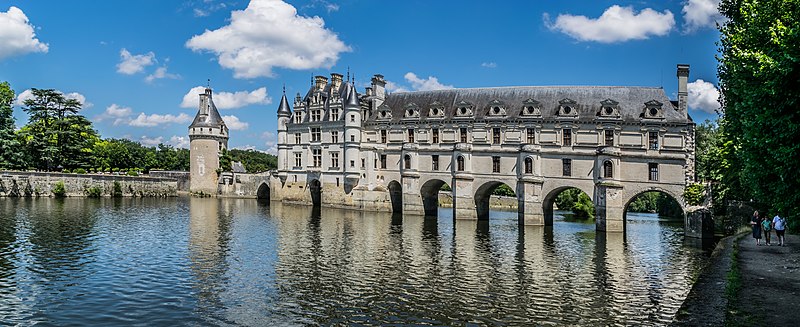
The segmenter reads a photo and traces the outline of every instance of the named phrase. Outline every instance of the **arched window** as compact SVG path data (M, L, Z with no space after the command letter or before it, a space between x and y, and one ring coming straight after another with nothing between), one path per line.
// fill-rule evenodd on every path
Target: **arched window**
M459 155L457 158L457 170L459 171L463 171L465 170L465 166L464 157Z
M613 178L613 165L611 161L605 161L603 165L604 178Z
M411 156L407 154L404 157L404 168L407 169L411 169Z
M533 161L530 157L526 157L524 161L524 170L525 174L532 174L533 166Z

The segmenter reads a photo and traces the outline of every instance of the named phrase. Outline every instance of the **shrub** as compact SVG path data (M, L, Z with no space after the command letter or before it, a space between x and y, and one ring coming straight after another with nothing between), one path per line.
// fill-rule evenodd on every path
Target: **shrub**
M51 190L55 197L64 197L66 196L66 192L65 185L63 181L60 181L56 182L52 190Z
M88 197L97 198L101 197L102 195L102 190L100 187L96 186L93 186L86 189L86 193Z
M693 206L700 205L704 202L705 196L705 185L698 183L693 183L686 187L683 195L685 200L687 204Z
M67 174L72 172L68 169L62 169L62 171L60 172Z
M73 172L77 174L86 174L86 170L82 168L76 168Z
M135 169L131 168L132 169L128 169L127 174L129 176L139 176L139 174Z
M117 181L114 181L113 186L112 196L115 197L120 197L123 195L122 188L121 184Z

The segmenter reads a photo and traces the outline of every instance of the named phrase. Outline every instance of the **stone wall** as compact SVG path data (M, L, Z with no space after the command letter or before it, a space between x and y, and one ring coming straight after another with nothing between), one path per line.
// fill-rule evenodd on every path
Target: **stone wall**
M177 190L183 192L189 192L189 187L190 173L187 171L162 171L152 170L149 172L149 176L159 178L172 179L176 180L177 184Z
M65 196L75 197L88 196L88 190L92 188L100 188L102 196L111 196L114 190L115 182L119 183L123 196L161 197L172 196L177 196L177 181L173 179L163 178L84 174L42 173L38 172L1 172L0 177L0 197L23 197L27 196L36 197L42 196L47 197L54 196L52 191L59 180L65 184Z

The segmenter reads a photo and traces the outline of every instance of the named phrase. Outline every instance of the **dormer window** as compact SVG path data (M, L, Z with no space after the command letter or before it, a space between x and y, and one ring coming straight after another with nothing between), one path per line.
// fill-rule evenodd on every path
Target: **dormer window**
M529 98L523 102L522 113L521 111L522 116L541 116L540 104L541 103L531 98Z
M404 118L419 118L419 110L418 106L414 103L410 103L405 106L404 114Z
M641 117L648 119L663 119L664 117L662 108L663 104L656 100L651 100L647 102L646 101L644 110Z
M465 101L461 101L455 105L457 105L456 113L455 117L472 117L473 115L473 110L474 106L470 103Z
M437 101L433 101L435 102L431 103L430 108L428 112L428 117L431 118L443 118L444 116L444 106L440 103Z
M601 108L596 115L604 118L620 118L619 109L619 102L610 99L606 99L601 102Z
M392 118L391 108L385 104L383 104L378 108L377 115L377 119L382 120L388 120Z
M559 106L558 115L562 117L572 117L574 118L578 116L577 107L577 103L571 99L566 98L559 101Z
M506 115L506 112L504 104L501 101L497 100L492 100L489 104L489 106L488 115L494 117L502 117Z

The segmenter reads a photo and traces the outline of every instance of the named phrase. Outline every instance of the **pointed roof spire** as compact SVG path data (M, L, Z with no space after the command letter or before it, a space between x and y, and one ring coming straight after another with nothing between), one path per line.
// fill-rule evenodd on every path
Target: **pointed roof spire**
M286 96L285 85L283 87L283 92L279 107L277 112L278 116L291 116L292 114L291 110L289 106L288 101Z
M347 96L347 101L345 105L345 108L358 108L359 106L358 96L356 90L355 86L351 86L349 90L349 94Z

